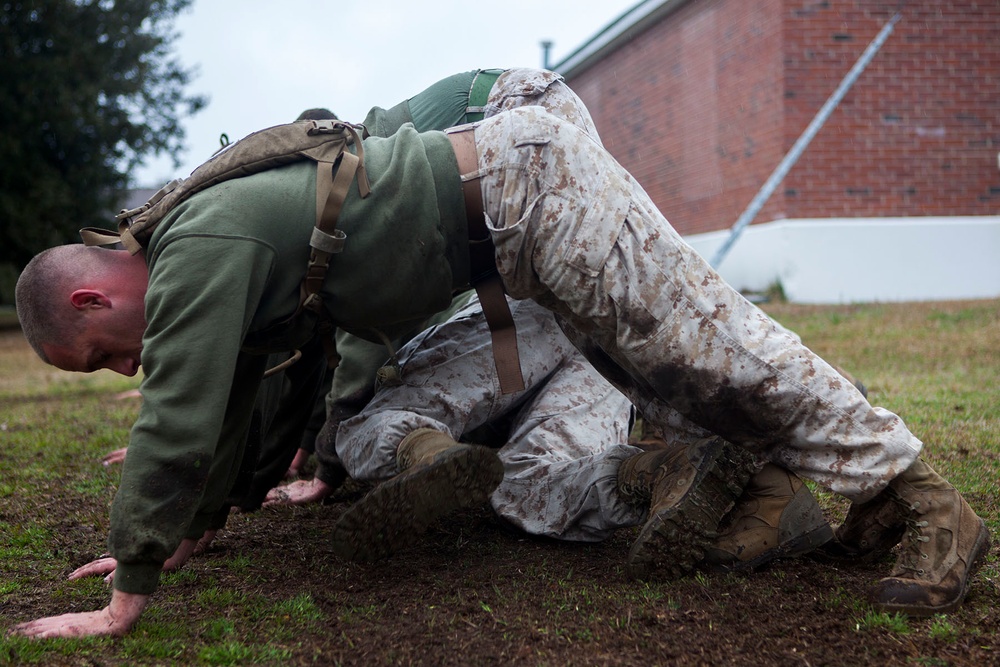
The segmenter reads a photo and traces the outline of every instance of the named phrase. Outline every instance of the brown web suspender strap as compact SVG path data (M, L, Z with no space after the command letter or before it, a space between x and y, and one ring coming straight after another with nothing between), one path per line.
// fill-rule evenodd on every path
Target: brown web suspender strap
M478 177L467 177L478 170L478 161L472 128L468 127L457 132L447 133L455 151L460 173L463 177L462 188L464 197L469 235L470 284L476 289L491 335L494 360L502 394L508 394L523 391L525 386L521 369L514 321L505 296L503 284L496 268L494 247L486 225L480 181Z
M502 394L507 394L525 390L520 364L515 324L504 293L504 289L499 274L495 274L477 283L475 288L490 330L495 365Z
M316 224L311 234L310 243L311 250L306 272L300 287L300 305L296 312L302 309L311 310L319 316L321 336L329 367L335 368L339 360L334 340L334 329L329 312L324 305L321 293L332 255L342 252L347 236L335 226L352 183L357 175L359 195L364 198L370 194L370 188L365 169L362 143L353 127L347 126L353 137L357 155L345 150L337 155L334 161L317 159L316 196Z

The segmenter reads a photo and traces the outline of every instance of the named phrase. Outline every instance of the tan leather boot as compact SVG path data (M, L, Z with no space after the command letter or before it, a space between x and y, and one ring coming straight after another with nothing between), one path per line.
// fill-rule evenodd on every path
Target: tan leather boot
M760 567L778 558L794 557L808 553L832 539L833 531L808 487L794 474L769 462L752 477L735 507L724 519L715 542L707 548L705 562L710 569L741 571L749 571Z
M411 544L438 518L458 509L473 507L484 503L503 480L504 470L495 450L476 445L461 444L440 431L425 428L413 431L402 440L397 451L397 466L401 473L379 485L345 512L336 524L333 534L333 551L344 559L369 561L382 558Z
M891 499L901 503L905 509L906 533L903 538L901 552L892 573L876 585L872 598L876 607L887 612L900 612L916 616L927 616L954 611L965 598L972 575L981 564L990 548L990 537L984 521L978 517L953 486L941 477L925 462L917 460L913 465L892 481L886 491Z
M881 495L866 503L852 503L844 522L834 529L834 539L818 549L817 554L829 559L838 561L851 560L871 561L884 557L901 541L906 528L906 508L899 503L889 501L887 496Z
M705 549L713 540L720 521L741 493L755 466L750 453L717 437L705 439L689 447L677 445L633 456L623 461L618 474L618 488L623 497L633 503L650 503L648 518L628 556L628 570L633 577L645 578L655 573L677 578L690 571L704 556Z

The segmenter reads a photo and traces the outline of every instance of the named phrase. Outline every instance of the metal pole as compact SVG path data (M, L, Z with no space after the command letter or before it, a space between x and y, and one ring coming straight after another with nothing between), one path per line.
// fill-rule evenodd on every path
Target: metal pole
M542 60L542 68L547 70L550 69L550 53L553 42L549 40L545 40L540 42L543 51Z
M814 118L776 168L732 227L728 238L717 250L710 264L717 269L744 229L755 217L801 155L842 99L888 38L902 14L897 12L868 46L834 92L819 110Z

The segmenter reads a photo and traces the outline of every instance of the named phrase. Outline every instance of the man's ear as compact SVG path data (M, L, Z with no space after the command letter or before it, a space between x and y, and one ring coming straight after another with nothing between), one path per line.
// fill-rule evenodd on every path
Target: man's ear
M102 308L107 308L111 307L111 300L106 294L99 290L85 289L78 289L71 293L70 300L72 306L78 310L82 310Z

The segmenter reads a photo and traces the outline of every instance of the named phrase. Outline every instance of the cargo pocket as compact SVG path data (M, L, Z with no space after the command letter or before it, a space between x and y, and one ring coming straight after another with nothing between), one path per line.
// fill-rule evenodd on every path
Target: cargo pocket
M602 283L616 306L619 317L620 334L635 337L635 343L652 334L674 318L687 302L679 285L686 270L683 250L668 228L656 226L654 217L631 204L626 212L616 242L616 249L605 263Z
M630 211L630 199L621 193L614 187L605 187L593 200L585 215L580 216L576 225L567 236L563 258L568 265L592 277L596 276L603 271L609 254L618 239Z

